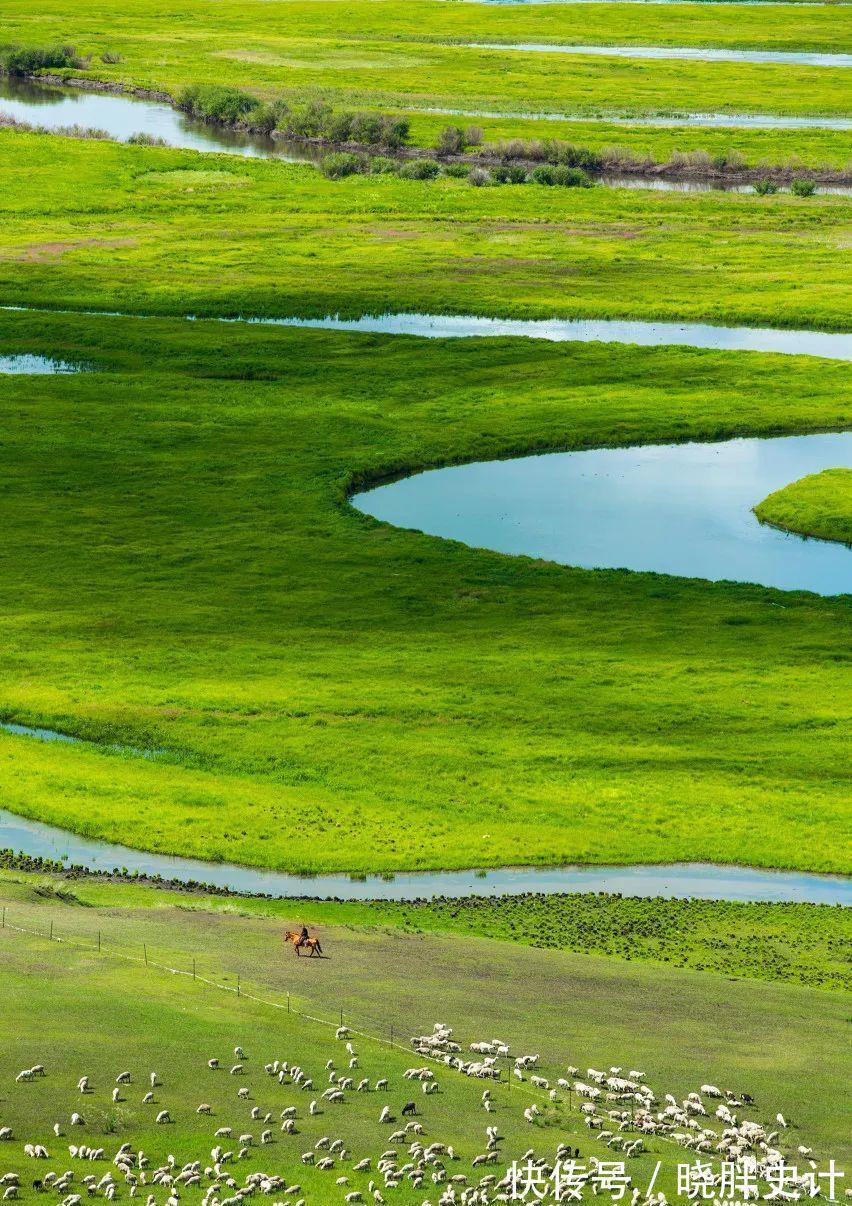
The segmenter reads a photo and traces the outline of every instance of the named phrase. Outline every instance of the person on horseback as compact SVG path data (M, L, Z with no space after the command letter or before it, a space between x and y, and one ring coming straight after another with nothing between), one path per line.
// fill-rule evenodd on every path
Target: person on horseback
M303 924L298 941L297 946L300 947L304 946L308 941L309 935L307 927Z

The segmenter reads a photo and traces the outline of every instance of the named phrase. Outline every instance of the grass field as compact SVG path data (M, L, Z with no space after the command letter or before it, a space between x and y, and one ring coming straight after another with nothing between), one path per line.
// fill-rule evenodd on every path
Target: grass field
M543 317L558 315L644 318L849 329L848 275L843 254L852 208L849 198L642 193L605 189L550 189L529 185L476 189L457 179L426 183L387 177L357 177L330 182L308 167L186 152L25 135L0 130L0 165L5 175L0 242L0 290L6 303L186 314L354 314L409 310ZM842 420L847 394L839 390L831 425Z
M411 902L284 900L192 894L139 884L23 870L12 865L0 871L2 901L78 907L61 908L63 933L67 927L90 939L105 909L113 919L122 911L166 908L274 919L289 924L297 917L314 925L493 938L543 949L565 950L715 972L726 976L759 979L827 989L850 989L852 918L848 909L804 904L764 904L699 900L642 899L601 894L450 899ZM304 889L307 894L314 888L308 880Z
M690 110L685 97L701 98L697 111L843 115L848 108L844 69L795 66L576 58L555 62L543 54L484 51L451 44L455 41L545 41L557 43L724 46L784 49L845 50L852 41L852 23L843 8L782 6L752 12L699 5L661 11L615 5L525 7L478 6L421 0L401 6L391 0L360 0L245 4L192 2L177 19L151 0L138 0L130 9L111 0L99 0L82 11L65 0L49 0L34 13L3 5L4 37L32 43L71 42L83 53L119 52L121 64L92 64L95 76L175 91L186 84L207 81L243 86L249 81L262 95L305 87L342 98L417 109L433 106L575 112L593 116L608 112L628 115Z
M847 858L837 838L849 801L845 767L849 601L616 572L591 573L494 555L379 526L343 505L351 482L425 464L538 449L840 427L846 365L803 358L510 341L436 341L146 320L6 314L2 347L98 362L103 371L67 377L4 379L3 716L165 754L152 758L1 736L3 804L17 811L136 846L301 870L696 859L844 870Z
M852 543L852 470L837 468L804 478L770 495L754 509L762 521L799 534L848 543Z
M4 1024L15 1037L0 1053L0 1117L15 1129L17 1145L4 1148L4 1164L34 1175L19 1149L24 1137L58 1147L49 1127L78 1108L87 1125L61 1141L105 1145L110 1153L125 1139L145 1149L155 1163L172 1150L180 1163L196 1154L206 1161L214 1127L225 1124L259 1134L247 1115L251 1103L277 1112L291 1102L299 1107L298 1138L276 1134L270 1157L311 1189L321 1174L298 1169L298 1156L320 1134L344 1136L353 1160L386 1147L388 1130L376 1126L384 1095L347 1094L347 1103L306 1119L307 1093L280 1088L259 1070L264 1061L282 1057L306 1067L318 1086L325 1059L344 1054L331 1035L340 1019L371 1037L354 1039L362 1061L358 1075L391 1077L387 1101L397 1108L413 1094L399 1073L420 1060L388 1046L445 1021L463 1044L498 1034L517 1052L539 1052L542 1073L554 1080L568 1065L640 1068L655 1091L681 1095L709 1080L753 1094L755 1117L769 1121L779 1109L792 1125L781 1141L794 1156L797 1144L812 1145L822 1166L830 1154L844 1162L850 1153L842 1106L847 1064L841 1057L847 996L791 986L738 982L712 974L660 968L457 936L412 935L329 925L320 931L329 959L300 962L281 952L281 920L170 908L130 911L18 899L9 902L0 941L4 973ZM557 1140L574 1141L585 1156L608 1153L589 1138L574 1104L558 1103L544 1129L521 1118L531 1099L529 1085L495 1086L496 1114L490 1120L478 1103L483 1085L438 1069L441 1093L434 1099L416 1094L427 1136L455 1144L463 1172L483 1141L485 1123L496 1122L505 1138L504 1159L531 1146L552 1156ZM250 1103L236 1102L236 1082L204 1066L216 1054L227 1067L235 1044L245 1046ZM645 1184L654 1160L662 1158L667 1187L683 1150L652 1137L648 1154L627 1166ZM139 1104L151 1068L161 1075L154 1108L169 1108L175 1124L163 1129L152 1126L152 1108ZM29 1085L12 1084L17 1070L36 1062L45 1064L49 1075ZM108 1096L117 1073L129 1067L135 1080L115 1107ZM95 1092L83 1100L73 1087L81 1073L90 1074ZM193 1113L199 1101L212 1102L214 1118L199 1118ZM249 1168L265 1167L263 1153L253 1153ZM43 939L10 928L15 925L41 931ZM330 1021L326 1027L305 1020L305 1013ZM316 1200L338 1201L332 1186ZM254 997L286 1007L278 1010L260 1005ZM193 957L199 981L190 979Z

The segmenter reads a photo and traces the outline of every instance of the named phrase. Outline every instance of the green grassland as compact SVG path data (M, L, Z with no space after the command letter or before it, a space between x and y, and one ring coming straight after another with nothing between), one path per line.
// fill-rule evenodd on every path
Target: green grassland
M227 1123L258 1135L248 1116L251 1103L275 1112L292 1103L299 1107L298 1137L276 1135L271 1151L250 1156L252 1170L272 1159L290 1168L319 1134L342 1135L355 1159L386 1147L388 1130L376 1125L384 1101L397 1108L414 1093L399 1074L418 1059L391 1045L430 1029L437 1019L454 1026L461 1044L499 1035L517 1051L539 1052L543 1074L555 1080L568 1065L641 1068L654 1089L682 1095L708 1080L754 1095L753 1116L769 1122L780 1109L792 1125L780 1142L793 1155L800 1142L813 1147L822 1165L830 1154L844 1162L850 1151L842 1104L849 1062L841 1057L848 995L787 985L736 982L723 976L529 948L480 938L420 935L329 924L320 931L328 959L298 961L281 947L281 920L176 908L121 910L12 898L0 936L7 1040L0 1050L0 1117L15 1128L17 1143L3 1154L31 1177L51 1165L32 1166L19 1151L25 1137L57 1149L50 1125L79 1108L87 1127L61 1140L102 1144L111 1152L124 1140L143 1147L155 1162L173 1151L180 1161L208 1153L214 1127ZM482 1085L438 1069L439 1095L416 1098L429 1139L455 1143L463 1172L483 1141L485 1122L497 1122L508 1158L530 1145L551 1154L560 1138L579 1144L583 1156L605 1154L581 1123L575 1100L545 1111L550 1125L529 1126L520 1115L534 1098L528 1085L495 1086L496 1114L489 1120L479 1104ZM347 1102L314 1119L305 1118L308 1093L276 1086L260 1069L273 1056L302 1064L319 1084L327 1057L341 1067L343 1051L331 1036L340 1017L367 1036L354 1039L361 1058L360 1076L391 1076L389 1094L347 1094ZM225 1066L236 1043L245 1047L250 1103L238 1104L235 1079L207 1072L206 1060L217 1054ZM647 1155L629 1165L640 1185L660 1157L666 1186L682 1150L652 1138ZM160 1074L154 1109L169 1108L175 1124L156 1129L151 1108L139 1104L151 1069ZM14 1074L35 1062L44 1063L49 1075L29 1085L14 1085ZM114 1107L109 1096L116 1074L129 1067L135 1080ZM84 1071L91 1076L94 1092L82 1099L73 1086ZM193 1112L200 1101L212 1102L214 1118L198 1118ZM314 1188L316 1175L299 1169L298 1181ZM326 1018L333 1026L313 1024L308 1017Z
M798 327L849 328L848 277L845 255L852 204L848 198L657 193L605 189L549 189L525 185L473 190L465 181L445 179L427 184L388 177L359 177L332 183L310 167L170 150L28 135L0 131L0 164L6 181L0 206L0 291L6 304L192 314L354 314L412 310L539 317L566 316L655 318ZM834 424L845 408L842 389L832 414Z
M128 910L176 909L275 919L282 925L310 924L420 934L448 934L493 938L543 949L566 950L713 972L730 977L760 979L826 989L849 989L852 948L852 913L847 909L796 903L770 904L729 901L648 899L606 894L463 898L426 901L325 901L307 898L299 901L189 893L132 882L22 870L12 863L0 872L0 896L3 902L66 906L57 916L57 925L74 928L81 938L91 938L93 927L102 925L74 905L116 918Z
M11 313L2 317L3 350L43 351L100 364L101 373L3 380L2 714L103 741L165 752L155 758L0 736L0 789L6 807L139 847L302 870L695 859L844 870L848 864L838 836L847 815L848 600L618 572L585 572L491 554L379 525L345 506L352 482L430 464L559 447L833 428L849 424L841 403L848 366L805 358L504 340L436 341L217 324ZM134 283L101 249L107 281Z
M106 0L83 6L52 0L25 12L6 0L0 6L5 38L31 44L71 41L81 53L95 55L88 72L95 79L165 90L175 96L187 84L213 82L251 89L264 98L314 92L341 103L418 111L435 107L493 113L563 112L587 117L705 112L843 116L848 110L848 81L845 69L767 64L647 61L478 50L454 44L463 41L529 41L844 50L852 43L852 23L844 7L682 5L656 10L655 6L597 5L490 6L419 0L401 5L391 0L294 0L284 3L191 0L178 14L150 0L136 0L132 7ZM781 130L767 136L734 132L731 140L747 144L749 159L797 153L814 163L818 146L825 144L835 165L850 157L848 135L829 136ZM505 120L488 133L530 133L590 140L584 127ZM681 131L659 134L682 149L698 146L716 149L727 132ZM648 131L611 128L607 141L648 143ZM122 55L120 63L104 64L99 56L106 50ZM415 126L415 138L428 137L436 123Z
M760 521L800 534L848 543L852 543L852 470L839 468L808 476L770 495L754 509Z

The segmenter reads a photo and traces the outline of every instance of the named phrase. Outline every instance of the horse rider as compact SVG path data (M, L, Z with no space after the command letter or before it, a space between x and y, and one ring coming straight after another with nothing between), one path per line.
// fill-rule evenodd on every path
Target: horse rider
M304 946L307 942L309 937L307 926L303 924L299 937L298 941L297 946L300 947Z

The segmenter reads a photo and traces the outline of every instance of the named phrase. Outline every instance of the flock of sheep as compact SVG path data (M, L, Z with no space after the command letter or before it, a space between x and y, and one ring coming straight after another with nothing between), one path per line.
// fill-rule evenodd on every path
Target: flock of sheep
M382 1150L374 1154L350 1152L343 1138L324 1134L306 1150L289 1154L291 1162L330 1175L320 1197L280 1171L284 1161L270 1150L275 1131L297 1137L299 1116L313 1118L349 1099L347 1095L391 1092L390 1075L371 1080L359 1073L359 1057L347 1027L338 1028L335 1036L346 1055L325 1063L326 1086L320 1090L305 1069L277 1058L263 1067L266 1075L279 1084L297 1087L307 1095L304 1109L290 1104L278 1113L250 1103L251 1090L239 1081L245 1075L246 1055L239 1045L225 1072L216 1056L207 1060L207 1073L234 1077L234 1105L245 1109L244 1128L215 1124L209 1153L178 1166L173 1154L155 1168L146 1153L125 1142L111 1155L105 1148L66 1140L85 1125L86 1100L96 1092L88 1074L78 1079L79 1107L68 1114L68 1135L61 1120L53 1124L54 1139L64 1139L71 1167L32 1178L32 1189L57 1195L61 1206L80 1206L85 1198L144 1197L145 1206L180 1206L182 1193L197 1192L202 1206L238 1206L257 1193L274 1197L274 1206L305 1206L307 1191L316 1201L373 1202L379 1204L401 1187L424 1195L421 1206L480 1206L512 1200L512 1180L498 1125L484 1124L481 1150L470 1161L470 1174L462 1172L453 1144L429 1137L414 1098L396 1112L389 1098L376 1112ZM428 1098L439 1091L436 1069L487 1081L478 1103L486 1117L498 1110L491 1084L505 1081L503 1074L524 1085L524 1102L508 1104L504 1094L500 1111L516 1110L534 1128L561 1118L556 1111L576 1103L592 1138L627 1161L643 1152L648 1138L664 1139L706 1159L746 1162L760 1178L784 1157L779 1143L788 1123L780 1113L772 1130L742 1115L753 1103L749 1095L704 1084L681 1100L669 1093L657 1096L640 1070L604 1069L569 1067L554 1081L540 1074L538 1054L511 1055L509 1045L499 1040L470 1043L468 1059L448 1026L438 1022L430 1033L412 1038L413 1051L428 1062L406 1069L401 1078ZM553 1161L528 1148L516 1161L550 1177L557 1161L574 1161L587 1187L597 1194L596 1171L601 1163L593 1154L580 1166L580 1151L560 1142ZM16 1200L23 1186L20 1173L0 1173L2 1200ZM134 1081L129 1071L121 1071L110 1090L111 1102L119 1103ZM43 1142L24 1142L23 1154L34 1160L57 1162ZM140 1102L153 1107L161 1079L151 1071ZM237 1171L254 1160L255 1148L267 1150L266 1170ZM47 1076L41 1064L18 1073L18 1084ZM804 1177L801 1185L775 1195L787 1201L806 1197ZM158 1108L152 1116L159 1126L174 1122L169 1108ZM710 1171L704 1199L713 1199L720 1175ZM644 1194L646 1206L667 1206L664 1194ZM211 1102L201 1101L194 1110L200 1118L214 1116ZM82 1169L109 1158L113 1167L102 1173ZM815 1168L812 1150L800 1145L796 1154ZM644 1195L631 1181L630 1206L637 1206ZM0 1125L0 1140L15 1142L12 1127ZM359 1189L350 1183L353 1172L368 1183Z

